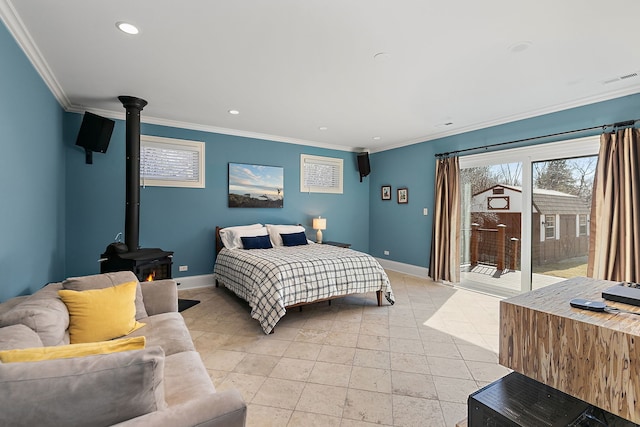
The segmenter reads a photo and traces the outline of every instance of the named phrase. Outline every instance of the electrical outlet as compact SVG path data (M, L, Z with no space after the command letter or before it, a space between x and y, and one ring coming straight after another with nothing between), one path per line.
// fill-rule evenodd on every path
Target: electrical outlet
M428 208L424 208L423 211L423 215L426 216L428 215Z
M388 256L390 253L388 250L385 250L383 253Z
M188 266L186 265L182 265L178 267L180 272L188 271Z

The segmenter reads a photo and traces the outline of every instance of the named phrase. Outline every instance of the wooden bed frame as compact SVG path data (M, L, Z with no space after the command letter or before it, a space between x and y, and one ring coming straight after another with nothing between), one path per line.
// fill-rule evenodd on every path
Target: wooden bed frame
M331 305L331 300L344 297L356 294L348 294L344 295L336 296L325 298L319 299L309 302L304 302L291 305L284 307L287 309L299 307L301 312L303 306L319 302L328 301ZM221 251L224 246L220 237L220 231L223 227L216 226L215 232L216 248L216 255ZM376 291L377 303L378 306L382 306L383 291L379 290ZM215 279L215 285L217 289L219 285L217 278Z

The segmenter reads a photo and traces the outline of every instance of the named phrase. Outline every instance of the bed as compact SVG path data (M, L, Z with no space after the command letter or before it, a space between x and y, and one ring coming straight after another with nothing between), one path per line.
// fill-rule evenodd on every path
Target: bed
M307 241L303 226L253 224L249 226L216 228L216 261L214 269L214 278L217 286L221 284L249 303L252 317L258 321L266 334L271 333L277 323L286 313L287 309L307 304L360 293L376 292L378 305L383 305L383 295L391 305L395 300L388 277L380 264L370 255L353 250L329 245L317 244Z

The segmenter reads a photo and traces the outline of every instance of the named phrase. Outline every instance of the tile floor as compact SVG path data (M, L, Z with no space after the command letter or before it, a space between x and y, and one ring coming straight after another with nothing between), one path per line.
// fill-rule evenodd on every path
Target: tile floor
M224 288L203 288L180 291L180 297L200 299L201 303L183 312L196 346L217 389L237 388L248 404L247 427L266 426L453 426L466 416L466 399L470 393L507 374L509 370L497 364L499 311L499 299L470 291L456 289L427 280L388 271L397 304L377 307L375 293L334 300L330 306L325 302L290 311L277 325L273 334L265 335L256 321L250 318L248 305Z

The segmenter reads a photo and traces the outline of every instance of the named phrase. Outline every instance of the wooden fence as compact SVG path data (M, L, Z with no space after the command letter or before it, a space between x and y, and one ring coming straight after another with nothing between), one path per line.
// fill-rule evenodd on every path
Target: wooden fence
M519 266L519 239L514 237L507 239L506 234L507 225L502 224L498 224L496 229L481 228L478 223L471 224L470 250L470 255L471 267L481 264L495 265L498 271L503 271L507 269L516 270Z

